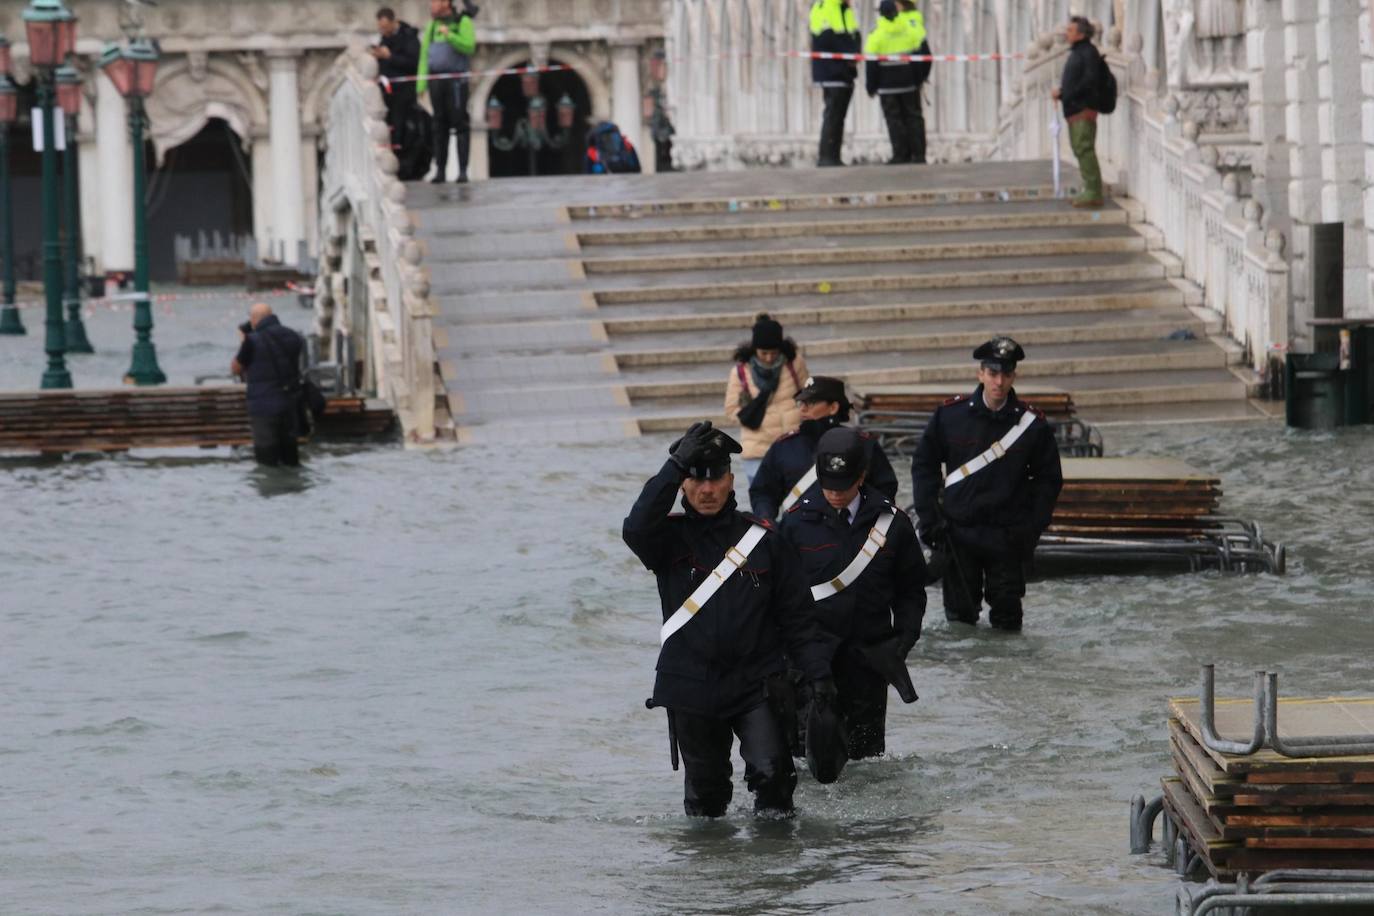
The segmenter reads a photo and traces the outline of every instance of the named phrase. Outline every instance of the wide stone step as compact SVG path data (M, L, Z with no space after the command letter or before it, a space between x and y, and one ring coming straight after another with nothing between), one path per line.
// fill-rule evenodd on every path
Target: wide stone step
M1053 199L1026 200L886 207L838 211L783 210L611 218L576 223L572 227L581 245L587 249L610 245L627 245L731 239L742 240L820 235L860 235L880 233L1053 226L1122 224L1128 222L1128 213L1110 200L1101 210L1086 211L1072 208L1067 200Z
M1246 384L1227 369L1196 369L1192 370L1138 371L1036 377L1035 386L1054 387L1071 393L1080 416L1088 422L1137 422L1156 416L1167 418L1177 416L1197 420L1210 416L1219 419L1253 419L1259 412L1246 402ZM714 398L708 395L671 398L636 398L632 412L642 432L677 432L699 419L709 419L728 428L738 425L723 414L723 386ZM964 376L941 380L950 384L951 391L971 390L977 385L965 365ZM1206 404L1206 413L1198 408Z
M1137 371L1225 368L1232 356L1209 340L1147 340L1054 344L1035 347L1017 370L1022 379ZM812 373L840 375L854 382L872 384L945 382L970 376L970 350L964 347L937 350L895 350L849 354L842 359L819 357L807 360ZM631 399L723 394L729 366L666 366L623 367L619 377Z
M1170 282L1153 278L1147 279L1054 284L817 294L790 298L769 308L770 313L789 328L804 324L952 318L1063 312L1091 312L1184 305L1184 293ZM757 297L602 305L596 314L608 335L697 330L703 328L750 328L761 305Z
M939 289L1162 278L1167 274L1163 262L1143 252L1057 255L938 261L907 261L899 267L887 266L877 270L870 264L801 265L785 269L745 268L644 275L609 275L596 277L594 292L600 305L752 297L764 298L887 290Z
M837 357L863 353L974 348L992 336L1006 334L1015 337L1023 346L1114 341L1158 341L1183 332L1197 338L1207 336L1207 324L1188 310L1177 306L1161 309L1145 309L1106 313L1040 314L949 319L923 322L877 322L864 324L804 325L787 329L790 336L799 341L810 363L823 357ZM617 337L612 346L619 368L726 362L739 344L748 340L738 331L727 329L693 333L688 346L652 347L663 339L655 334Z
M1126 225L1052 227L1037 229L987 229L962 232L912 233L890 235L824 236L804 239L778 238L752 240L744 251L739 241L717 241L670 243L642 246L617 246L597 250L582 259L587 274L629 273L762 267L783 268L804 265L833 264L873 264L960 259L1145 251L1146 239Z

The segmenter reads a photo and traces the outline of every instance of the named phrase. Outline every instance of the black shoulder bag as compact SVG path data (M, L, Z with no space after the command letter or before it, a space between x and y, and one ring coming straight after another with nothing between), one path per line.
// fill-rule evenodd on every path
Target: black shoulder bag
M323 394L314 382L297 371L282 373L278 349L271 339L270 333L265 330L257 334L267 349L283 393L296 398L298 409L303 414L302 419L306 419L304 414L308 412L308 418L312 421L318 421L324 414L327 402Z

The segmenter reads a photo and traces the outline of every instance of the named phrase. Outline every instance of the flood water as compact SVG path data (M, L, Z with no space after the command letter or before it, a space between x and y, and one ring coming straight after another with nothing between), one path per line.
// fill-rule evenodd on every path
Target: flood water
M795 821L756 822L741 783L729 817L697 823L682 816L680 774L670 773L663 715L644 710L658 644L654 582L619 540L619 524L643 481L662 461L668 437L586 446L410 452L391 447L313 449L304 472L262 471L224 453L0 464L0 690L1 899L3 913L401 914L406 913L1171 913L1175 878L1156 861L1127 854L1127 800L1169 771L1165 698L1194 691L1198 664L1217 662L1220 694L1247 694L1251 669L1279 669L1285 694L1373 693L1369 520L1374 514L1374 433L1310 434L1255 424L1107 430L1108 454L1177 455L1225 479L1227 511L1255 519L1290 546L1288 576L1192 574L1105 577L1088 573L1031 585L1024 635L946 628L936 590L911 666L921 702L889 712L888 758L852 764L833 787L801 777Z

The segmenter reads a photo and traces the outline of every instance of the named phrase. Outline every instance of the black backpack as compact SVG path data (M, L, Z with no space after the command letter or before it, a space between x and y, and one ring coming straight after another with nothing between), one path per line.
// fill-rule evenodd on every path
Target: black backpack
M1117 82L1104 56L1099 58L1102 72L1100 76L1098 99L1098 103L1094 108L1101 114L1112 114L1116 109L1118 94L1118 87Z
M623 136L617 126L610 122L601 122L589 133L586 171L590 173L641 173L641 167L636 151L629 141Z

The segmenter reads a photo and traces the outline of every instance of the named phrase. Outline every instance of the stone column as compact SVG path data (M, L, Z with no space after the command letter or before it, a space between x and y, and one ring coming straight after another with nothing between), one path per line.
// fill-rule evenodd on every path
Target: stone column
M319 180L319 163L318 159L319 139L317 131L313 127L303 140L300 159L302 179L301 190L302 210L304 218L302 229L307 250L313 254L318 251L317 240L319 198L318 194Z
M96 120L96 144L100 180L92 182L99 190L100 231L99 268L104 273L132 271L134 266L133 237L133 169L126 103L112 83L102 72L95 75L97 89Z
M294 52L269 52L269 122L271 139L272 175L273 233L285 263L295 265L300 242L304 239L304 196L302 182L300 117L298 82L298 55Z
M641 162L646 172L652 171L653 150L643 128L642 113L642 92L640 78L640 45L636 43L614 43L611 47L612 71L612 118L619 128L623 136L627 137L640 153Z
M275 223L271 145L269 138L259 133L254 133L251 150L253 217L253 234L260 258L269 256L272 241L275 237Z

